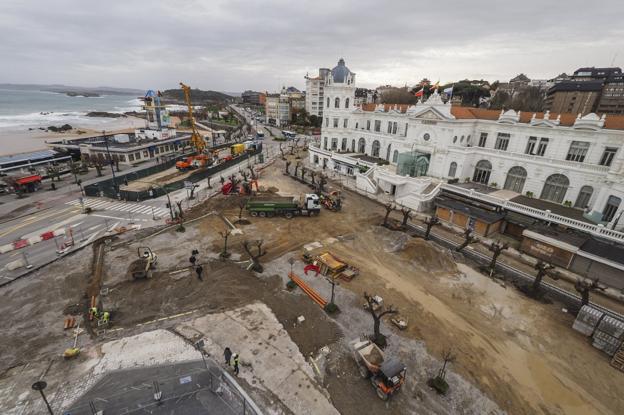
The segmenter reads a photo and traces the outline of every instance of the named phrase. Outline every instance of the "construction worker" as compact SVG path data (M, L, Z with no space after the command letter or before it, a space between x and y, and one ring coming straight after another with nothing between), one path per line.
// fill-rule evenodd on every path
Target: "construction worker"
M189 261L191 264L191 266L195 266L196 260L196 259L195 255L191 255L190 259L189 257Z
M110 319L110 313L108 311L104 311L102 315L102 323L104 324L108 324Z
M239 355L237 354L233 354L233 361L234 373L237 377L239 373Z
M202 281L203 281L202 275L203 269L204 268L200 265L198 265L195 269L196 272L199 280Z
M98 314L99 315L97 307L96 308L95 306L90 308L90 315L92 319L94 318L98 318Z
M229 347L226 347L224 351L225 364L229 367L230 366L230 362L232 357L232 353Z

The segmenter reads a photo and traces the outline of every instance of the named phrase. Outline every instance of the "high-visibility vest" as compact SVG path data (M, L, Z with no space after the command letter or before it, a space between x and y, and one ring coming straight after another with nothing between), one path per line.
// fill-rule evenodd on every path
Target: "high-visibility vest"
M104 312L103 315L103 319L106 323L108 321L110 316L109 312Z
M234 358L233 361L233 362L235 366L238 365L239 361L239 357L238 356Z
M91 313L96 316L98 315L98 312L97 307L92 307L90 310Z

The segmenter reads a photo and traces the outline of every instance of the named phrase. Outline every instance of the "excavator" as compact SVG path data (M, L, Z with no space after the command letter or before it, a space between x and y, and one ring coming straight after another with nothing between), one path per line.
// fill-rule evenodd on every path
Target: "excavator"
M192 131L191 138L191 144L195 150L196 154L179 161L176 164L176 168L181 171L209 166L213 163L218 153L219 152L208 153L204 139L198 131L193 113L193 108L190 93L192 88L181 82L179 83L183 92L188 109L188 113Z

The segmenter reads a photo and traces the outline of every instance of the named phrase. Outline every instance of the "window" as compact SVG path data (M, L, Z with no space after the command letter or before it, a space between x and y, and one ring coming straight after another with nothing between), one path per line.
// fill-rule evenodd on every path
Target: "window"
M408 129L408 123L405 124L405 129L404 136L407 137Z
M506 180L504 185L504 189L513 191L517 193L522 193L525 182L527 176L527 172L524 168L519 166L515 166L510 169L507 174Z
M328 109L330 106L330 99L331 98L327 97L327 101L326 106Z
M373 141L371 151L371 156L374 157L379 157L380 146L380 142L378 140L374 140L376 141Z
M606 222L610 222L614 217L622 200L618 197L610 195L608 199L605 207L603 211L602 221Z
M583 162L586 156L587 152L589 148L589 142L573 141L571 144L570 148L566 157L566 160L579 162Z
M331 149L333 150L337 150L338 143L338 139L336 138L332 138L331 145Z
M324 145L323 147L326 151L328 148L327 146L328 142L328 138L326 137L324 137Z
M347 128L348 126L348 120L346 117L343 121L343 128Z
M137 160L141 158L141 156L140 152L136 152L135 155L135 159L137 159Z
M375 120L374 131L379 132L380 132L381 128L381 121L379 120Z
M537 137L531 136L528 141L527 144L525 151L525 154L528 154L533 155L535 151L535 149L537 142Z
M129 154L128 157L128 158L130 162L134 161L134 159L135 159L133 154Z
M462 135L460 139L460 143L463 143L464 142L464 138L466 138Z
M481 147L485 147L486 145L487 140L488 136L488 133L481 133L480 136L478 146Z
M160 152L160 147L155 147L155 154L159 154Z
M334 128L338 128L339 118L333 118L333 126Z
M369 130L370 132L370 124L371 126L370 120L367 120L366 126L366 130Z
M429 133L425 133L423 136L423 140L425 141L429 141L430 137L430 134Z
M482 160L477 163L474 174L473 181L479 183L486 184L489 182L492 166L490 162L486 160Z
M457 142L457 138L459 137L455 136L453 138L453 143L455 144Z
M355 143L355 139L353 139L351 145L351 152L355 152L355 148L356 144Z
M365 149L366 143L365 139L363 137L359 139L358 144L358 153L365 153Z
M599 164L603 166L611 166L613 160L618 149L616 148L611 148L607 147L604 151Z
M562 203L564 199L566 193L569 186L569 180L566 176L559 174L555 174L548 177L546 181L540 197L540 199L551 201L557 203Z
M398 126L398 122L394 122L393 125L392 134L397 134Z
M350 102L349 98L346 98L345 103L345 108L347 108L348 110L349 106L349 100Z
M448 175L450 178L454 178L456 174L457 167L457 163L455 162L451 162Z
M340 100L337 96L335 99L335 106L333 107L338 108L340 107Z
M391 134L392 130L392 122L389 121L387 124L387 133L390 134Z
M579 194L575 203L574 207L584 209L588 207L591 197L593 193L593 188L590 186L583 186L580 190Z
M341 149L342 151L346 151L347 149L347 139L345 138L343 138L341 144Z
M329 119L327 116L325 119L325 126L328 127L329 125Z
M121 162L125 162L126 160L125 155L119 155L119 161Z
M498 133L498 134L495 145L495 149L499 150L506 151L509 143L510 135L511 134L505 133Z
M314 164L318 164L319 163L319 159L318 155L314 155L313 161L314 159Z
M536 153L537 156L544 156L545 153L549 142L549 138L542 137L540 140Z
M386 158L384 158L388 161L390 161L391 147L390 143L387 148L386 154Z
M398 161L398 156L399 154L398 150L394 150L393 155L392 162L395 163Z
M358 129L359 125L359 122L356 122L355 129Z

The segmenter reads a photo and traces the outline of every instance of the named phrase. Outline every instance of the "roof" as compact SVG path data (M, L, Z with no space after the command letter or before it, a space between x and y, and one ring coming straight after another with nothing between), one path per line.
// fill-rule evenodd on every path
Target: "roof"
M478 219L489 224L494 223L504 218L504 214L475 207L457 200L439 196L434 201L435 205L451 209L456 212L460 212L464 214Z
M580 248L582 251L607 259L620 264L624 264L624 246L620 244L611 243L593 238L588 238Z
M0 156L0 165L11 163L25 162L32 161L36 161L54 157L60 155L56 151L50 150L44 150L42 151L30 152L4 156Z
M593 80L591 81L562 81L556 84L548 90L548 95L556 92L597 92L601 91L604 84L604 80Z
M331 71L333 82L338 83L346 83L348 75L352 72L346 67L343 57L339 59L338 65L334 67Z
M578 248L584 244L588 238L588 236L570 229L566 230L561 230L554 226L535 224L528 229L542 236L556 240Z
M583 216L583 211L581 210L569 207L559 204L536 198L531 198L520 195L510 200L513 202L542 210L550 210L552 213L588 223L595 224Z
M30 183L39 182L43 179L40 175L30 175L32 176L28 176L17 179L16 182L17 184L22 185Z

